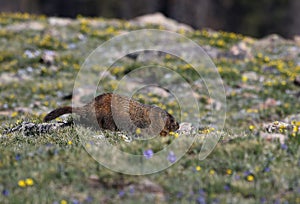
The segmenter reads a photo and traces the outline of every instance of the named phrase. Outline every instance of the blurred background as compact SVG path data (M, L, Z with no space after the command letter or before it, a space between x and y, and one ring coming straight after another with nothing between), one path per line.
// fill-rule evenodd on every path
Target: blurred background
M158 12L160 12L166 16L175 20L189 25L196 29L209 28L220 30L236 32L255 37L262 37L269 34L276 33L287 38L293 38L293 36L300 34L300 0L262 0L258 1L240 0L100 0L13 0L15 1L0 0L0 12L25 12L37 14L44 14L50 16L69 17L73 18L79 15L95 17L117 18L130 19L142 15Z

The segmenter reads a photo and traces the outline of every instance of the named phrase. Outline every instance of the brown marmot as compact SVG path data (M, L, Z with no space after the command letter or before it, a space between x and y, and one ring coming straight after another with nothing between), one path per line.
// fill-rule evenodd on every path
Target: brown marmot
M96 125L102 129L105 129L113 131L123 131L136 133L138 128L144 134L159 134L162 136L166 136L169 132L178 130L179 126L174 117L166 111L158 107L140 103L130 98L110 93L106 93L96 97L94 100L81 107L72 107L68 106L55 109L45 116L44 121L46 122L54 119L64 114L70 113L74 113L80 116L80 121L84 121L92 126Z

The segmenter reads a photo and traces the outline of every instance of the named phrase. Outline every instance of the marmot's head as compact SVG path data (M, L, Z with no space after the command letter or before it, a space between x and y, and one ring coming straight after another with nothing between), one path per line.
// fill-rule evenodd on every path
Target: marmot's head
M140 134L145 135L156 135L160 134L161 136L165 136L169 134L169 132L171 132L175 131L179 129L179 123L177 122L176 121L174 117L166 111L158 107L154 106L149 109L144 109L147 110L144 117L144 120L138 121L135 122L134 125L139 128L141 128L142 133Z
M179 129L179 124L172 115L165 111L164 112L163 116L165 124L163 129L160 133L161 136L165 136L169 134L169 132L171 132L175 131Z

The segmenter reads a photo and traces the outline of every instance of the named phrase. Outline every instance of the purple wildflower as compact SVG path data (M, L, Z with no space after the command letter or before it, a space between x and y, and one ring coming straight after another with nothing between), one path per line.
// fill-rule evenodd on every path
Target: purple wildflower
M122 189L121 191L119 191L118 195L120 196L118 197L122 197L126 194L125 193Z
M199 196L196 201L198 202L196 203L202 204L206 204L205 198L203 196Z
M184 197L183 196L184 194L182 192L178 192L176 196L178 198Z
M146 149L143 153L143 154L146 159L150 159L153 155L153 150L149 149L147 151Z
M201 189L197 192L202 196L206 195L205 194L205 191L202 189Z
M89 203L93 201L93 197L91 196L86 196L88 197L84 200L88 203Z
M252 173L248 170L244 172L244 176L247 176L251 174Z
M225 191L229 191L230 190L230 186L231 185L228 184L224 185L224 189Z
M262 197L260 200L260 203L266 203L266 198Z
M216 204L220 203L220 200L218 198L214 198L212 202L212 204Z
M266 167L265 169L264 167L264 172L270 172L271 171L270 167Z
M281 149L286 150L288 149L288 146L285 144L281 144Z
M280 199L276 199L274 202L274 204L280 204L280 202L281 204Z
M22 155L18 154L15 156L15 160L19 161L20 159L21 161L21 156Z
M176 160L176 156L173 151L170 151L170 152L167 158L169 162L174 163Z
M72 204L79 204L80 202L76 199L72 199Z
M5 189L2 191L2 193L4 196L8 196L9 195L9 191Z
M133 195L135 191L135 190L134 186L130 186L129 189L130 196L131 195Z

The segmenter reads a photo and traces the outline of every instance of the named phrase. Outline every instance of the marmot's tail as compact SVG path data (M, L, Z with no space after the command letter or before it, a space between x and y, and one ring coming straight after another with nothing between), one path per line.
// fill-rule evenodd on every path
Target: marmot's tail
M60 116L68 113L72 113L72 107L68 106L64 107L58 108L52 111L45 116L44 121L45 122L47 122L56 118Z

